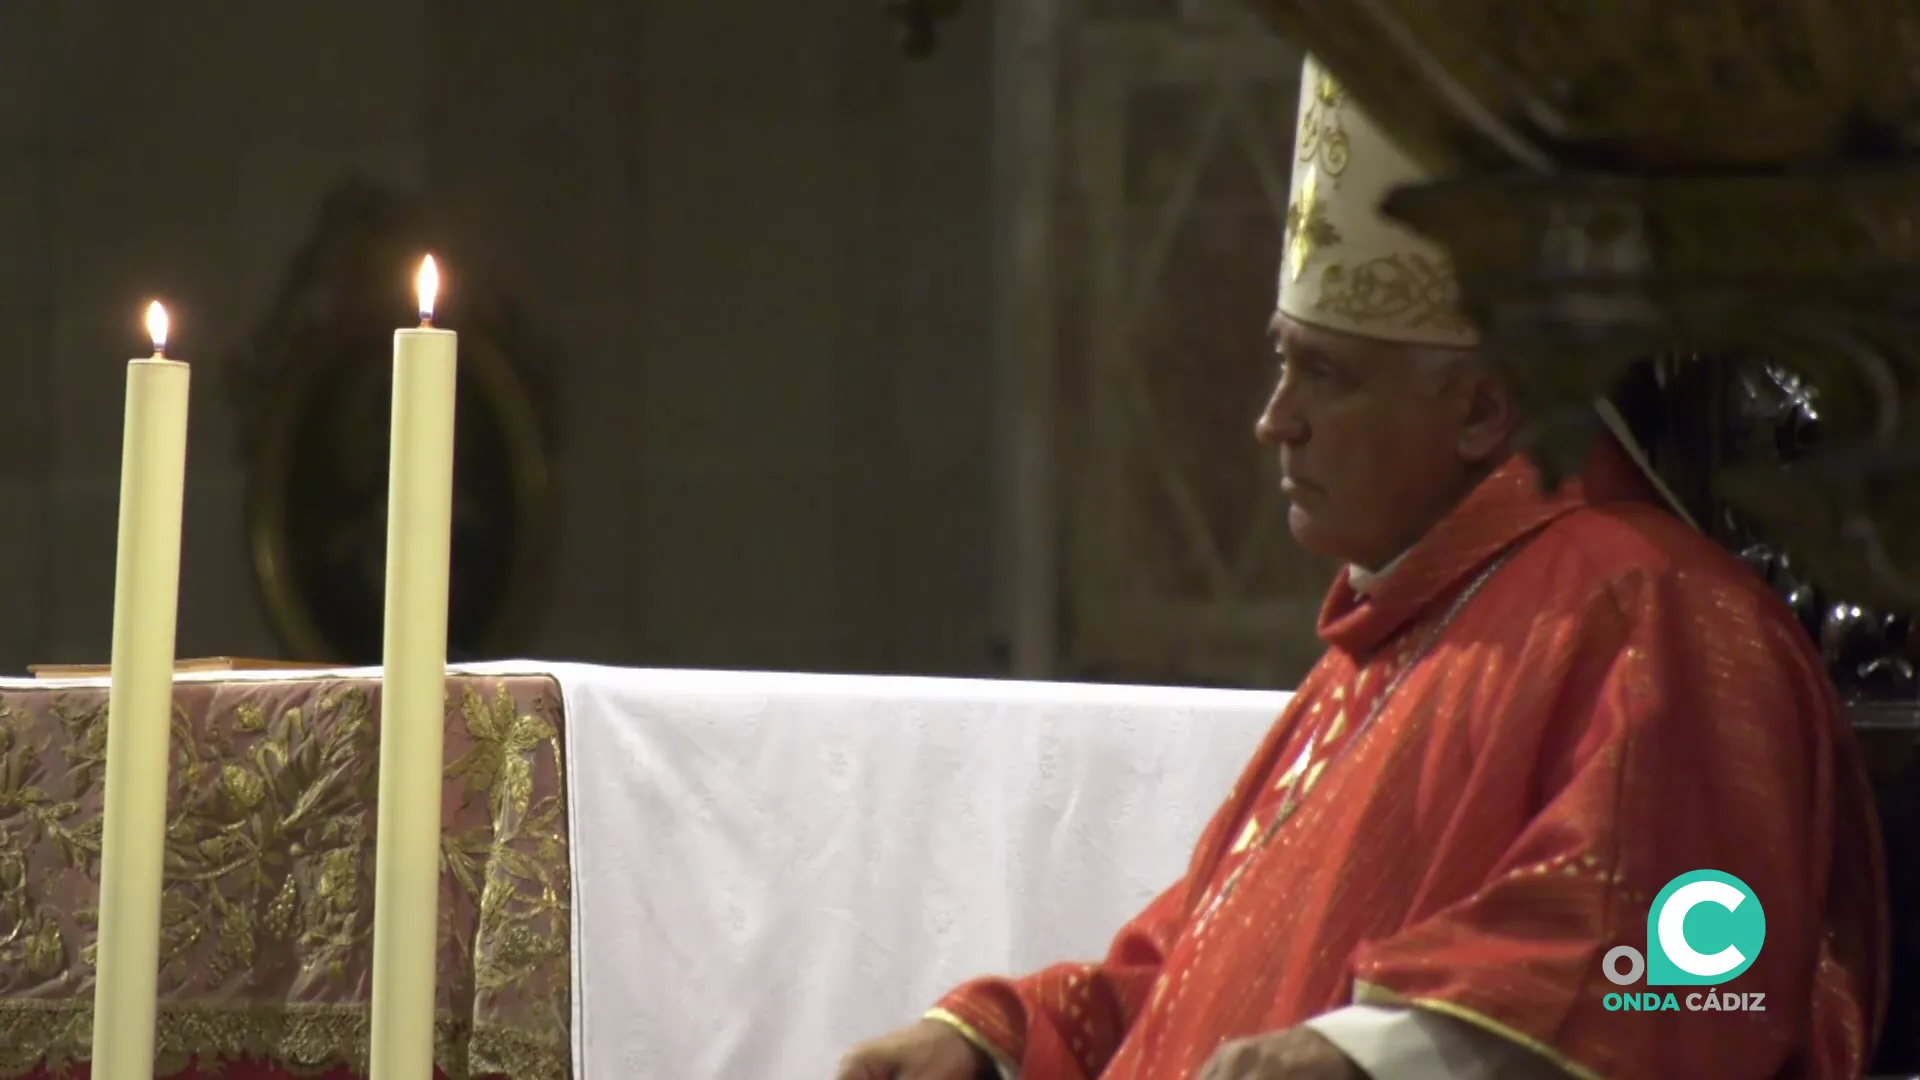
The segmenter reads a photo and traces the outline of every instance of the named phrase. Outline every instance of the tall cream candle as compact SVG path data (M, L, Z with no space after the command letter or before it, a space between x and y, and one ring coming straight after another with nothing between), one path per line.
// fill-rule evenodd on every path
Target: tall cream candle
M112 638L101 879L91 1074L100 1080L150 1080L154 1073L154 1041L175 643L190 378L188 365L164 357L169 322L158 301L147 312L154 356L128 362Z
M430 255L423 263L418 280L421 327L395 332L381 738L375 891L371 1080L429 1080L433 1069L446 656L454 451L457 336L431 325L439 275Z

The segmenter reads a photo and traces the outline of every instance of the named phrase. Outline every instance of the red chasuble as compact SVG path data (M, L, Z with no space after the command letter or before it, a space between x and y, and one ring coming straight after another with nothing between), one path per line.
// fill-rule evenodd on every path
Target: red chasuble
M1784 606L1744 567L1658 506L1632 466L1609 444L1581 479L1543 496L1534 470L1517 457L1483 483L1363 598L1342 578L1333 585L1318 627L1328 647L1202 837L1187 874L1118 935L1105 962L965 985L940 1010L1032 1080L1189 1080L1225 1040L1288 1028L1356 1000L1420 1005L1462 1019L1541 1052L1575 1076L1620 1078L1843 1078L1861 1074L1884 1000L1887 935L1878 831L1864 765L1818 657ZM1674 877L1706 868L1742 879L1765 907L1765 946L1750 968L1719 988L1616 986L1603 975L1603 956L1618 944L1645 952L1651 900ZM1687 997L1708 990L1763 996L1764 1011L1689 1011ZM1610 1011L1608 993L1675 992L1677 1011Z

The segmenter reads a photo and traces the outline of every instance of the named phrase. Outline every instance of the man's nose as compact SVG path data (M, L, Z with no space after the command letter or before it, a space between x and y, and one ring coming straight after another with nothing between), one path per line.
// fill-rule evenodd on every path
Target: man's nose
M1306 425L1298 412L1286 398L1283 385L1276 387L1256 420L1254 431L1257 440L1263 444L1273 446L1303 442L1306 435Z

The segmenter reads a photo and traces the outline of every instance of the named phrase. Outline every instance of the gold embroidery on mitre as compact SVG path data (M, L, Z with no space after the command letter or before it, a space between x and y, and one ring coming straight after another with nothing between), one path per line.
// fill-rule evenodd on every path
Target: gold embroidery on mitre
M1289 207L1287 215L1287 256L1294 281L1299 281L1306 269L1308 262L1316 251L1340 243L1340 234L1329 219L1325 205L1319 196L1319 169L1310 169L1303 178L1300 191Z
M1350 267L1340 263L1331 263L1322 270L1314 307L1320 311L1359 326L1391 326L1411 330L1432 330L1450 334L1471 334L1472 326L1458 308L1458 285L1449 259L1411 252L1382 255Z
M1345 170L1349 161L1350 141L1341 114L1341 108L1346 98L1346 91L1330 76L1322 73L1315 83L1311 101L1300 121L1296 151L1296 163L1303 165L1317 161L1327 174L1337 179Z

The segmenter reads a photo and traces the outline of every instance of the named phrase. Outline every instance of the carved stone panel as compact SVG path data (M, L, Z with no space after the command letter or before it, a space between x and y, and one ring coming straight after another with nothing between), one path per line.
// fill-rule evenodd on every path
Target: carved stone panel
M1319 651L1310 628L1332 568L1299 550L1288 533L1272 457L1251 439L1252 424L1275 371L1266 332L1287 202L1299 54L1281 44L1130 23L1081 31L1072 109L1071 189L1061 262L1068 277L1061 352L1071 436L1064 469L1068 661L1078 676L1242 685L1291 685Z

